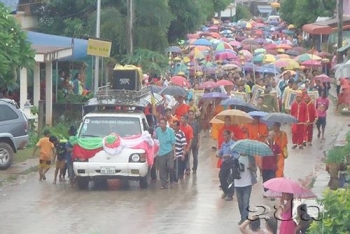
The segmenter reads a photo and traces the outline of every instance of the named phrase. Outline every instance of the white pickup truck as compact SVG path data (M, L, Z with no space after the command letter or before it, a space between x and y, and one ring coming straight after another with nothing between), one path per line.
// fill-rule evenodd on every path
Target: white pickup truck
M79 189L87 189L89 185L89 180L107 181L107 179L119 179L138 180L141 188L147 188L148 186L150 171L150 166L147 161L146 151L142 149L135 149L125 147L116 155L108 154L104 149L98 152L92 157L87 159L73 156L74 159L73 166ZM95 137L102 138L112 133L114 133L121 137L130 137L139 135L148 130L149 128L146 118L143 112L139 111L110 111L108 112L93 112L85 115L79 129L77 137L80 138L88 138Z

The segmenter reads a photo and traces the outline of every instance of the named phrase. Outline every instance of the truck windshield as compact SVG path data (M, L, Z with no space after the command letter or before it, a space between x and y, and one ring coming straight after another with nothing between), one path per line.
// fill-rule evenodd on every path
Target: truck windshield
M112 133L116 133L121 137L125 137L137 135L141 134L141 126L139 118L133 117L102 117L89 117L85 118L80 131L79 136L83 138L86 137L104 137Z

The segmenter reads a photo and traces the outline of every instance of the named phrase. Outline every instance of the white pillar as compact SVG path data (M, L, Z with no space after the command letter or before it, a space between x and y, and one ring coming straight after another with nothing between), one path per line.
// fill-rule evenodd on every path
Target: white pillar
M22 68L20 71L20 109L24 110L24 105L26 102L28 98L27 89L27 70L26 68Z
M53 85L52 78L52 63L51 61L45 63L45 87L46 85L45 92L45 100L46 114L45 112L46 118L46 125L51 126L52 124L52 89Z
M39 106L40 94L41 89L40 84L40 63L36 63L34 68L33 81L33 105L37 107Z

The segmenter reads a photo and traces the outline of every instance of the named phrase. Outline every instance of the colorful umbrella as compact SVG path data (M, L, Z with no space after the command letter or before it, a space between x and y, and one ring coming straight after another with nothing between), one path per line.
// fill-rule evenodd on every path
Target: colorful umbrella
M280 123L285 123L289 124L293 123L297 123L298 121L294 116L284 113L269 113L269 114L263 117L262 120L266 122L273 123L277 122Z
M277 45L275 44L268 44L263 47L267 50L273 50L277 49Z
M261 141L246 139L242 139L244 140L239 140L233 144L230 148L231 148L231 150L243 155L253 156L257 155L263 157L269 156L273 156L274 155L270 147L265 143L259 142Z
M332 79L328 76L324 74L323 74L316 76L315 79L321 81L323 83L332 81L330 80Z
M274 55L269 54L265 54L264 58L263 59L263 63L272 63L276 61L276 59Z
M225 106L237 105L241 105L245 103L243 100L236 98L231 98L223 100L222 100L220 104L220 105Z
M173 52L176 53L181 53L182 51L182 49L178 46L171 46L167 48L166 51L166 52L170 53L168 52L173 53Z
M237 41L232 41L228 42L231 46L238 47L242 46L241 45L241 43Z
M279 59L274 63L276 67L282 68L283 67L288 70L292 70L295 69L300 68L300 66L295 60L288 58L281 58L283 59Z
M190 87L191 85L187 79L181 76L175 76L171 78L170 81L172 84L177 85L183 87Z
M209 89L213 88L218 87L217 83L216 83L212 81L208 81L203 83L200 85L200 88L205 89Z
M234 84L230 81L223 79L221 80L220 80L216 82L218 86L233 86Z
M237 55L233 54L235 53L226 52L222 52L215 55L215 60L229 60L237 58Z
M248 46L253 45L254 45L258 46L259 44L256 40L252 38L249 38L244 40L240 43L243 45L250 45Z
M279 49L282 49L287 50L292 48L292 46L288 44L280 44L276 47Z
M293 56L297 56L301 54L297 51L292 49L291 50L287 50L285 53L288 55Z
M227 49L233 50L233 48L229 43L225 42L220 42L214 45L215 52L216 51L223 51Z
M263 184L264 187L274 192L285 193L293 194L295 198L306 198L306 194L308 199L309 198L316 197L311 191L303 187L297 183L289 179L280 177L278 178L274 178L269 180L264 183Z
M234 64L226 64L222 66L222 69L226 71L238 70L242 70L241 69L238 65Z
M261 54L265 54L266 53L266 49L262 48L257 48L259 49L255 49L254 52L255 55Z
M312 54L304 54L300 55L294 58L297 62L301 63L308 60L314 60L318 61L322 60L322 58L316 55Z
M289 58L291 57L287 54L280 54L276 55L277 60L278 59L285 58Z
M234 110L230 109L232 110L226 110L222 111L213 118L215 118L224 121L226 116L229 116L231 119L231 123L234 124L240 124L251 123L253 122L253 118L246 113L242 111L238 110Z
M322 65L320 61L312 60L307 60L305 61L300 64L306 67L321 67Z
M161 104L159 103L163 102L163 98L160 94L156 93L154 93L152 94L154 95L150 94L145 97L141 99L141 102L145 101L147 105L148 104L152 104L152 100L154 97L155 105Z

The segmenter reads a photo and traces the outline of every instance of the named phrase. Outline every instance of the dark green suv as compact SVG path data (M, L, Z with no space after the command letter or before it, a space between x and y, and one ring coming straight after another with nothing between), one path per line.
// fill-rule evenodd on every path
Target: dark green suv
M24 148L27 144L29 139L28 134L28 122L26 117L24 113L19 109L17 104L13 100L9 99L0 98L0 170L4 170L10 167L14 156L18 149Z

